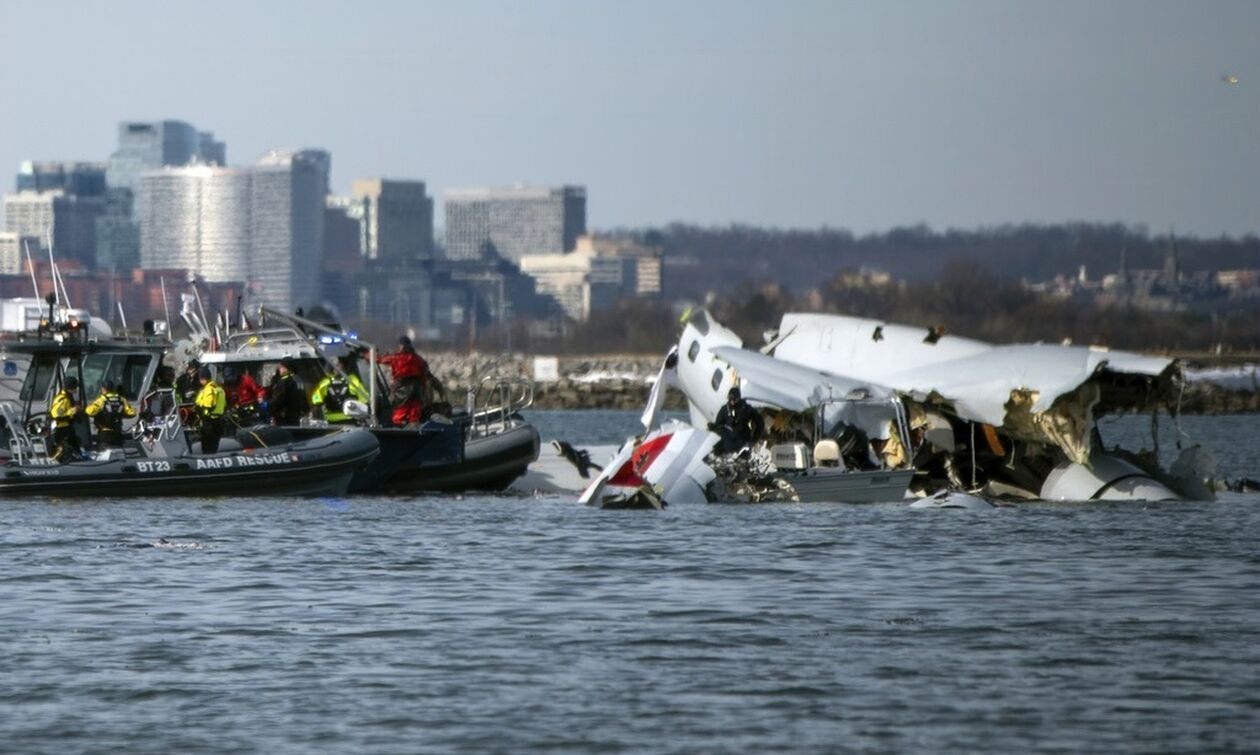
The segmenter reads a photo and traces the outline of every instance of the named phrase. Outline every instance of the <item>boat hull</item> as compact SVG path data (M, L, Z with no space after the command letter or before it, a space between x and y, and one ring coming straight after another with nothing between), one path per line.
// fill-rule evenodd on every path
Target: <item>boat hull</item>
M379 454L379 445L369 432L349 429L320 438L277 447L216 454L87 461L51 466L27 466L10 463L0 470L0 497L42 496L111 498L165 496L337 496L345 493L354 474Z
M509 428L488 435L465 438L468 431L467 423L425 422L419 429L377 428L370 430L379 442L381 453L372 463L358 472L351 481L348 492L406 494L426 492L501 491L525 473L531 463L538 458L540 441L537 431L528 423L520 422ZM311 438L327 432L327 428L309 427L286 428L297 437Z
M858 471L851 471L835 469L812 469L796 473L784 473L780 476L795 490L801 502L831 502L864 503L898 501L903 500L914 473L913 469Z
M465 443L463 458L458 460L446 460L402 466L381 485L381 491L397 493L422 492L503 491L525 473L529 465L538 458L540 442L538 433L532 425L524 423L487 436L469 438Z

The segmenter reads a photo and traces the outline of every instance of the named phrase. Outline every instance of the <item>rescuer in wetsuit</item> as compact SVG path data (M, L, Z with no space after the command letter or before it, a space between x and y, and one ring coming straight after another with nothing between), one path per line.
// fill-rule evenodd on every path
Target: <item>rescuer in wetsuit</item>
M202 366L198 374L202 386L195 399L195 408L200 421L200 436L202 453L209 454L216 453L223 433L224 417L227 408L226 393L213 379L211 369L207 366Z
M86 414L95 419L97 430L97 441L105 448L121 448L123 444L122 424L124 419L136 416L136 409L117 391L117 383L112 380L105 380L102 385L101 393L85 410Z
M67 376L64 381L62 390L55 395L50 405L49 414L53 424L52 440L54 445L52 458L63 463L79 456L81 452L79 441L72 423L80 410L77 393L79 385L75 377Z
M305 391L299 380L292 374L292 362L283 359L277 367L276 372L267 389L268 403L271 424L279 426L291 426L298 425L308 409L308 403Z
M198 372L200 366L198 360L192 359L187 364L183 373L176 378L174 388L176 400L179 406L192 406L201 388Z
M415 350L411 339L404 335L399 338L399 350L384 356L378 361L390 368L393 379L391 387L391 397L393 408L392 423L396 426L415 425L421 421L424 397L428 382L429 370L427 363Z
M730 453L738 451L761 438L764 433L764 423L759 412L743 400L739 387L732 387L728 393L727 403L718 411L714 422L708 423L708 429L720 436L721 440L713 450L717 453Z
M322 415L328 423L342 423L352 421L344 410L347 400L356 400L366 404L370 402L370 395L358 375L350 371L344 357L337 360L332 374L326 376L318 383L311 396L311 403L315 412Z
M239 373L234 366L226 366L223 371L224 381L223 388L227 396L227 403L233 420L239 427L257 422L259 415L258 401L263 395L257 383L249 372L243 369Z

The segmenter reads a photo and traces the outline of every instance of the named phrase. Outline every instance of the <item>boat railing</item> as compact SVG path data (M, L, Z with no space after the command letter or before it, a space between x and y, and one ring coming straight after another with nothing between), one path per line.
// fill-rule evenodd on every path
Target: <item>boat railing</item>
M45 466L58 463L49 456L46 438L28 432L14 404L9 401L1 401L0 406L0 416L5 422L10 436L9 445L11 456L18 464L30 466Z
M175 399L174 390L169 388L161 388L150 391L143 399L143 404L149 411L151 418L145 421L142 431L150 433L152 437L166 441L174 440L178 438L183 429L183 423L179 405ZM156 405L160 411L151 410ZM161 407L170 407L162 412Z
M534 383L524 377L505 377L492 375L483 378L477 386L468 390L467 410L472 422L473 435L488 434L496 429L505 429L513 423L513 415L533 404L534 396Z

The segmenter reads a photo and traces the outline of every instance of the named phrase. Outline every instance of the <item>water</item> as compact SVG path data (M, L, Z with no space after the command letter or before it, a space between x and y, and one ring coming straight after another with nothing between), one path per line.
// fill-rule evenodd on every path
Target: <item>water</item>
M556 498L512 499L496 497L6 502L0 542L0 750L16 752L483 752L1044 751L1256 751L1260 721L1260 497L1233 495L1211 504L1028 505L989 512L917 511L894 505L677 506L665 511L602 512ZM1186 429L1232 467L1227 474L1256 476L1257 418L1192 418ZM535 416L545 433L587 442L612 441L632 424L633 413L553 413Z

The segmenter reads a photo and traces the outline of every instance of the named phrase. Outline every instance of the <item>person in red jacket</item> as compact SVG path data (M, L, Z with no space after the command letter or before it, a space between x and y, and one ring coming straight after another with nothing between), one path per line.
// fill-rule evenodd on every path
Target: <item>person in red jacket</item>
M238 424L252 423L258 419L258 402L263 396L263 392L247 370L242 369L238 372L233 366L226 366L223 371L224 387L227 397L227 407Z
M394 408L392 422L396 426L420 423L423 407L423 399L427 385L429 371L427 363L415 350L410 337L400 336L398 351L384 356L378 361L390 368L393 381L391 387L391 402Z

